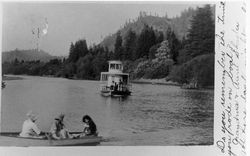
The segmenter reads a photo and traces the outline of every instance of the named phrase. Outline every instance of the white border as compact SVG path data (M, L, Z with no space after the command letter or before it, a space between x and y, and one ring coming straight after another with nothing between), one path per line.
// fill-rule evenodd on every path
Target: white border
M159 156L167 155L172 156L187 156L185 155L199 156L203 155L212 156L218 155L218 151L213 144L213 146L189 146L191 147L183 146L108 146L86 147L31 147L27 148L17 147L0 147L0 155L36 155L40 156L45 155L73 155L77 156L88 155L94 156L107 155L115 155L124 156L131 155L142 156L140 155L146 156L150 155ZM250 78L248 69L247 79ZM247 49L249 49L249 42L247 42ZM246 68L249 69L249 61ZM249 53L247 53L248 61L249 59ZM247 109L249 113L249 104ZM2 14L2 6L0 12ZM247 33L249 36L249 28ZM249 87L249 80L248 83L248 89ZM248 4L248 10L249 8L249 2ZM2 20L2 16L1 16L0 20ZM164 1L159 0L163 3ZM0 33L2 35L1 29L1 28ZM249 19L248 24L249 26ZM248 100L249 102L249 95ZM44 1L50 1L46 0ZM96 1L102 1L98 0ZM249 130L249 124L248 127ZM0 44L1 45L2 41Z

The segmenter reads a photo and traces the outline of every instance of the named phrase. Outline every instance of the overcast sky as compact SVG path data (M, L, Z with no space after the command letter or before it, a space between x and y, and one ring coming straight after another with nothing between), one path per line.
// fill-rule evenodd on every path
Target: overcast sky
M44 50L53 55L68 55L69 47L71 42L75 42L79 39L86 38L88 45L98 43L102 40L101 36L105 37L109 34L114 33L129 19L134 19L138 16L140 11L145 11L152 14L156 13L160 16L164 16L167 12L169 18L180 14L185 9L189 7L195 8L203 5L196 3L175 3L171 2L151 3L145 3L111 2L96 2L88 3L84 2L72 3L48 3L26 3L3 3L3 28L2 47L3 51L7 51L15 49L32 49L36 48L38 27L39 27L39 47ZM48 23L48 30L46 27L46 23Z

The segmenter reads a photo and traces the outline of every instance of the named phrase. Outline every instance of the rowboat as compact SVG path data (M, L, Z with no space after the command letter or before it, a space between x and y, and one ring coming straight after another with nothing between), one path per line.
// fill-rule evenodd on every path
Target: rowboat
M27 138L21 137L19 136L19 132L4 132L0 133L0 146L16 146L20 147L39 146L92 146L100 144L102 137L100 136L86 136L78 138L68 139L63 139L57 140L45 138ZM69 132L72 134L79 134L82 132Z

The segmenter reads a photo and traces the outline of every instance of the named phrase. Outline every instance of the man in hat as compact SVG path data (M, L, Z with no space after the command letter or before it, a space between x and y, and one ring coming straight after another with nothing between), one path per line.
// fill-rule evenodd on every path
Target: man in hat
M39 129L35 123L35 122L38 118L37 115L36 115L31 111L30 111L26 114L28 118L28 119L24 121L22 128L22 132L19 135L22 137L32 137L39 138L42 136L38 136L41 134L41 130Z
M64 114L61 114L57 117L56 117L51 127L50 132L52 136L52 138L57 139L59 139L72 138L72 137L66 129L64 123L63 124Z

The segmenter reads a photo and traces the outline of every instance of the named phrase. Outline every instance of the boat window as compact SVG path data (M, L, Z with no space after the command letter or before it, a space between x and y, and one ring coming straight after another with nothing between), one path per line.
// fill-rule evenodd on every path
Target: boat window
M116 64L116 69L119 69L119 64Z
M107 75L105 74L103 75L102 76L102 81L107 81Z
M110 69L115 69L115 64L110 64Z

